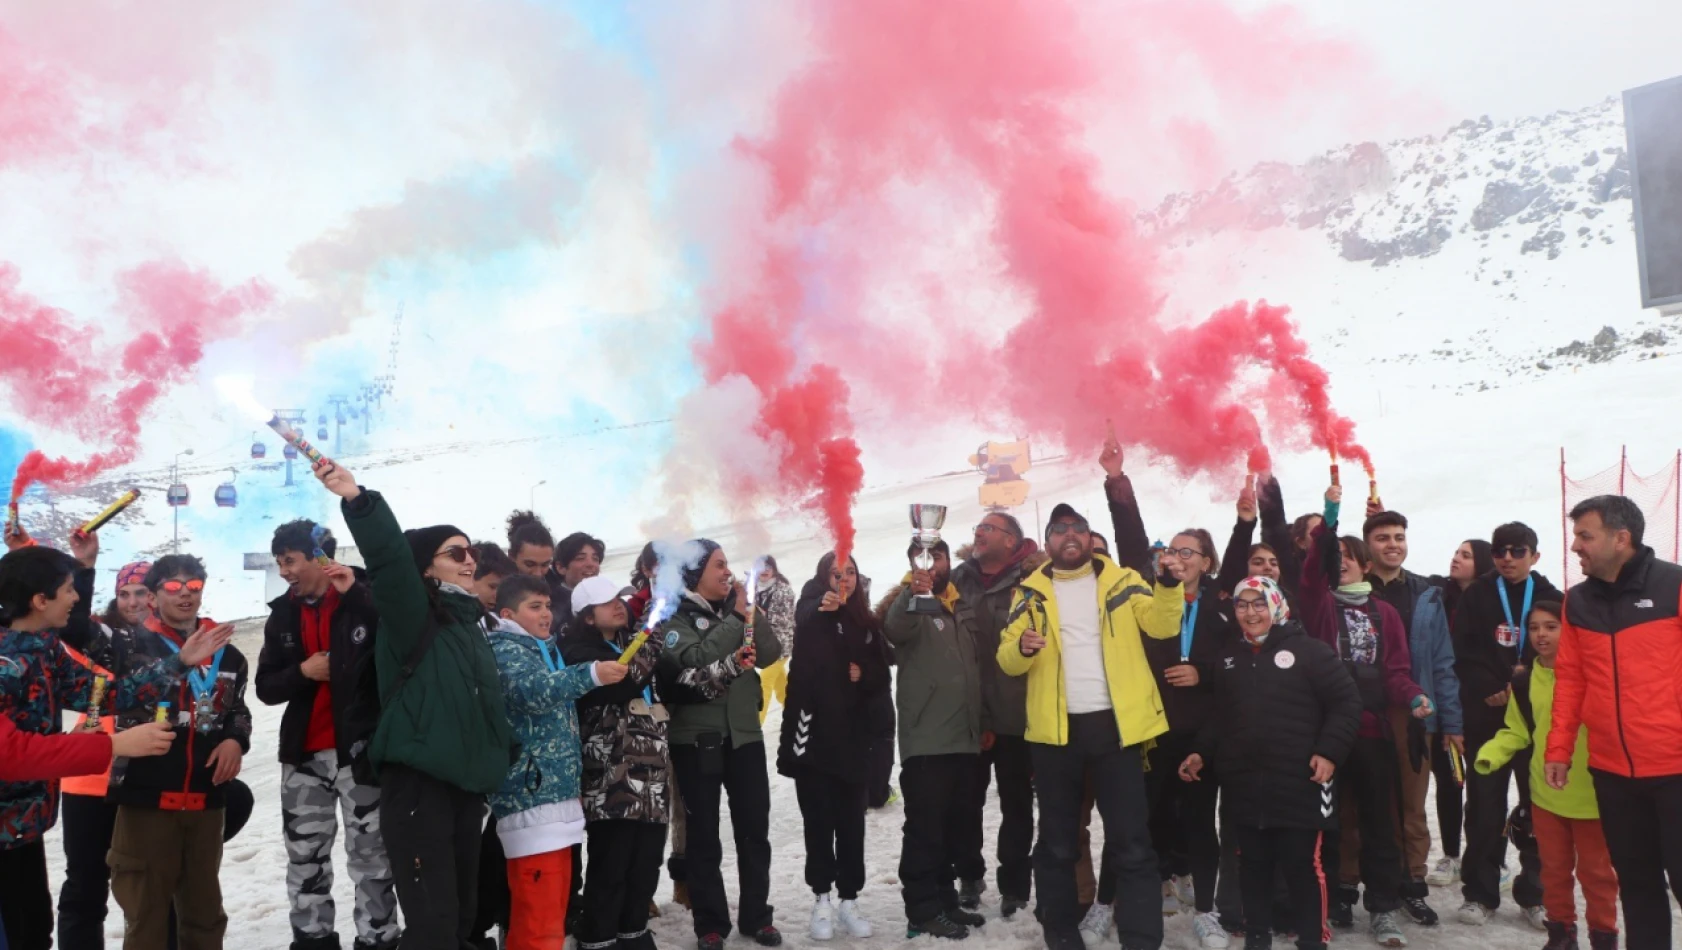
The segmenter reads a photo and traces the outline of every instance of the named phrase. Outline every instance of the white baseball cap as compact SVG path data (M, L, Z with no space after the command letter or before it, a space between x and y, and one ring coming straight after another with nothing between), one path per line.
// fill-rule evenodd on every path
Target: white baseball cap
M571 606L574 614L580 614L586 609L612 601L618 598L620 587L608 577L599 574L583 580L573 591L571 597Z

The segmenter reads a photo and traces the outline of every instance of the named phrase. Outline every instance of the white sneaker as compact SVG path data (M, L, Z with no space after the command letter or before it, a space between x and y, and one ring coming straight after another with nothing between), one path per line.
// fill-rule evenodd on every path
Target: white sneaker
M1162 883L1162 912L1164 917L1170 917L1178 915L1183 907L1172 879Z
M871 937L873 933L872 925L860 916L856 900L841 900L838 906L836 916L842 926L851 937L862 939Z
M1109 939L1113 926L1113 907L1095 902L1090 908L1079 928L1082 940L1088 948L1097 948Z
M1444 856L1433 865L1426 876L1425 881L1429 886L1438 887L1447 887L1452 885L1460 876L1461 859Z
M1173 876L1170 881L1177 897L1183 908L1194 908L1196 904L1194 881L1191 876Z
M1536 930L1545 932L1547 928L1547 918L1545 908L1540 906L1522 908L1523 915L1529 924Z
M1482 926L1490 920L1494 914L1493 910L1475 901L1467 901L1459 908L1458 917L1461 922L1469 926Z
M1194 922L1194 929L1203 950L1225 950L1229 945L1229 937L1216 913L1211 912L1198 914Z
M810 925L810 935L814 940L825 941L833 939L835 931L835 908L828 893L817 896L812 914Z

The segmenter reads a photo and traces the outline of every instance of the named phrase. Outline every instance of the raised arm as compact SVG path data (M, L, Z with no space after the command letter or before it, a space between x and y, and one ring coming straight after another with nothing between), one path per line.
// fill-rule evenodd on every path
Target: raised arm
M1119 444L1112 439L1106 445L1099 461L1106 473L1105 490L1111 515L1113 534L1113 560L1119 565L1131 568L1144 577L1152 576L1154 572L1150 543L1131 481L1122 471L1123 456Z

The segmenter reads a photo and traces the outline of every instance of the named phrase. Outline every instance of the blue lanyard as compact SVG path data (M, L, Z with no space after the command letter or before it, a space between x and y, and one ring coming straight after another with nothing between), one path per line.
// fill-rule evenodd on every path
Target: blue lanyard
M207 668L203 669L191 669L188 673L188 680L196 698L201 700L213 692L220 665L226 646L216 651ZM158 637L174 654L179 655L181 649L166 636Z
M539 640L540 653L548 670L552 673L559 672L566 665L562 662L557 645L551 640Z
M1180 634L1181 656L1182 662L1189 661L1189 654L1199 613L1201 597L1199 596L1191 601L1189 608L1183 615Z
M645 685L643 692L643 696L646 702L651 706L654 704L652 693L651 685ZM617 657L623 654L623 647L622 647L611 641L604 641L608 647L614 651Z
M1515 624L1506 588L1506 580L1498 578L1496 582L1501 603L1508 626L1517 630L1518 654L1521 663L1527 638L1527 621L1531 612L1534 583L1534 574L1527 578L1523 604L1523 612L1520 624Z

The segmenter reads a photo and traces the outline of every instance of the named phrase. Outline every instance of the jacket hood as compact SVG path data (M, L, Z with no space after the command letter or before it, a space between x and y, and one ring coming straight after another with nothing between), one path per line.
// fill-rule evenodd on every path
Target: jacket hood
M491 640L509 640L524 648L537 650L543 641L529 633L512 620L497 617L494 626L490 627L488 635Z
M1029 548L1016 563L1023 577L1049 563L1049 556L1034 542L1028 541ZM972 560L973 544L965 544L958 548L955 556L960 565L969 564L979 572L980 564Z
M910 584L910 575L908 574L903 580L889 589L883 597L878 600L872 612L878 627L885 626L887 614L899 596ZM961 598L957 585L949 581L945 592L937 596L948 610L955 613Z
M1025 571L1021 584L1049 596L1053 590L1052 568L1048 558L1044 558L1039 566L1030 571ZM1117 564L1104 555L1093 555L1093 564L1100 587L1118 581L1124 573L1130 573L1137 577L1137 572ZM1143 583L1149 586L1151 582L1144 579Z

